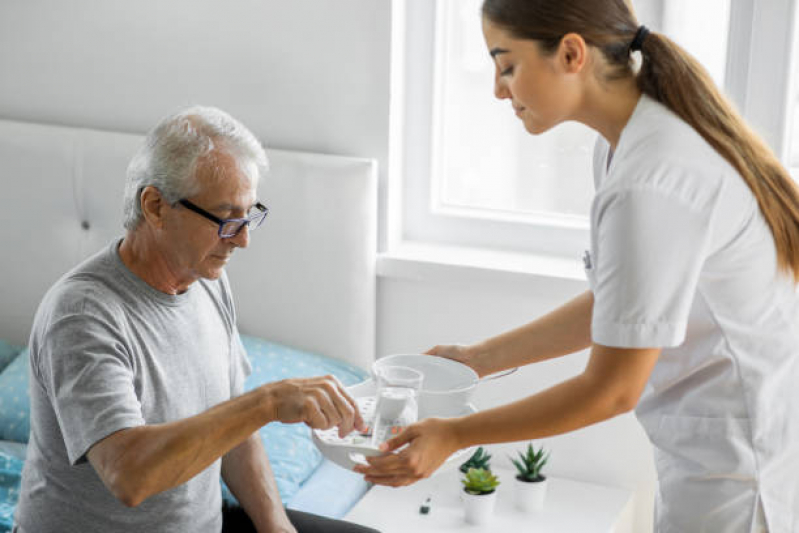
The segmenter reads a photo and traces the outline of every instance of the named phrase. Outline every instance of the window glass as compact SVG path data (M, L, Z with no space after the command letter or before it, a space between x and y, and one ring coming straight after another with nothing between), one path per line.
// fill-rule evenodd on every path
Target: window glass
M563 124L542 135L534 136L527 133L507 101L500 101L493 97L494 67L483 42L480 17L481 0L439 0L433 112L433 145L431 170L431 199L434 212L469 211L473 216L502 218L508 215L536 220L570 219L587 216L593 192L592 167L591 160L596 133L577 122ZM701 61L719 84L723 84L725 70L730 0L639 0L635 5L639 18L653 29L665 32Z
M663 2L663 32L693 55L708 71L719 87L724 88L730 15L730 0L668 0Z
M799 74L797 74L797 67L799 67L799 35L793 36L793 63L795 67L793 69L793 80L791 80L788 107L789 112L788 123L788 144L787 149L788 166L794 178L799 180ZM799 24L799 15L797 15L797 24Z

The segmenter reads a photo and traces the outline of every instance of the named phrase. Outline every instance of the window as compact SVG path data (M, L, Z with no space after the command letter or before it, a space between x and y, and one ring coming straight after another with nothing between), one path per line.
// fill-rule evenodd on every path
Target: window
M799 181L799 75L796 70L799 70L799 31L794 29L793 42L791 48L792 56L787 64L792 65L790 71L794 74L789 81L788 98L788 107L789 111L787 129L788 127L785 158L789 169L794 179ZM799 24L799 14L794 13L794 28Z
M578 215L583 219L588 212L592 194L590 182L586 183L586 171L590 168L595 135L588 127L574 123L564 124L541 136L530 136L512 112L508 101L499 101L493 97L494 66L486 50L481 30L480 11L481 0L441 0L439 4L436 61L436 93L433 101L432 204L438 212L483 211L484 216L514 215L534 221L540 216L550 216L552 220Z
M406 0L403 4L403 27L394 29L405 36L402 75L398 114L402 119L402 148L390 158L402 157L402 198L400 239L577 257L586 246L589 208L593 192L591 160L596 134L582 124L565 123L542 135L530 136L512 112L509 103L493 97L494 68L483 43L480 19L481 0ZM725 88L747 117L771 141L782 140L785 120L777 117L786 108L775 104L759 82L767 72L784 67L786 58L774 53L753 62L754 53L762 47L779 48L780 39L790 35L792 0L633 0L639 19L654 30L664 32L694 55L706 67L718 85ZM793 137L796 163L799 167L799 133ZM777 81L785 94L787 84ZM799 100L799 89L792 98ZM799 118L799 106L793 107Z

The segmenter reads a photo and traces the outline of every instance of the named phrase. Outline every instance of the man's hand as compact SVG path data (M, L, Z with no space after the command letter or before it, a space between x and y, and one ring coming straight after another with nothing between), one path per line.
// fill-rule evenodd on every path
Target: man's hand
M364 423L358 410L356 401L348 394L342 384L333 376L328 376L300 379L289 379L264 385L268 390L273 419L285 423L304 423L314 429L327 429L338 426L341 439L354 429L365 430Z

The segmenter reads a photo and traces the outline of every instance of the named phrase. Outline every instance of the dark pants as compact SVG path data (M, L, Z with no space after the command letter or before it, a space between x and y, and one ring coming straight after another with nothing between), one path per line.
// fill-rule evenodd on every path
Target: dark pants
M376 530L363 526L344 521L331 519L313 514L287 509L288 518L299 533L378 533ZM222 533L256 533L256 530L245 511L240 506L228 506L226 503L223 507L223 528Z

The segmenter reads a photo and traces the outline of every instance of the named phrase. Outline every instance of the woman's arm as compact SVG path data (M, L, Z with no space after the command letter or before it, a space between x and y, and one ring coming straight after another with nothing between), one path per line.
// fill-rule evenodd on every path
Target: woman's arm
M535 439L569 432L605 420L634 409L660 354L660 349L636 349L616 348L594 345L586 368L583 373L536 394L507 405L494 408L455 420L454 428L458 441L458 448L474 445Z
M452 419L428 419L408 427L397 437L387 443L386 451L394 451L407 444L410 445L399 453L367 458L370 467L356 467L357 471L365 474L367 481L393 486L406 485L430 475L456 450L472 445L535 439L563 433L587 426L633 409L639 398L659 357L660 349L624 349L594 345L588 365L582 374L522 400L464 417Z
M457 360L471 366L481 377L499 371L566 355L586 348L591 345L591 322L593 302L593 293L587 291L546 315L528 324L468 347L446 346L436 346L427 353Z

